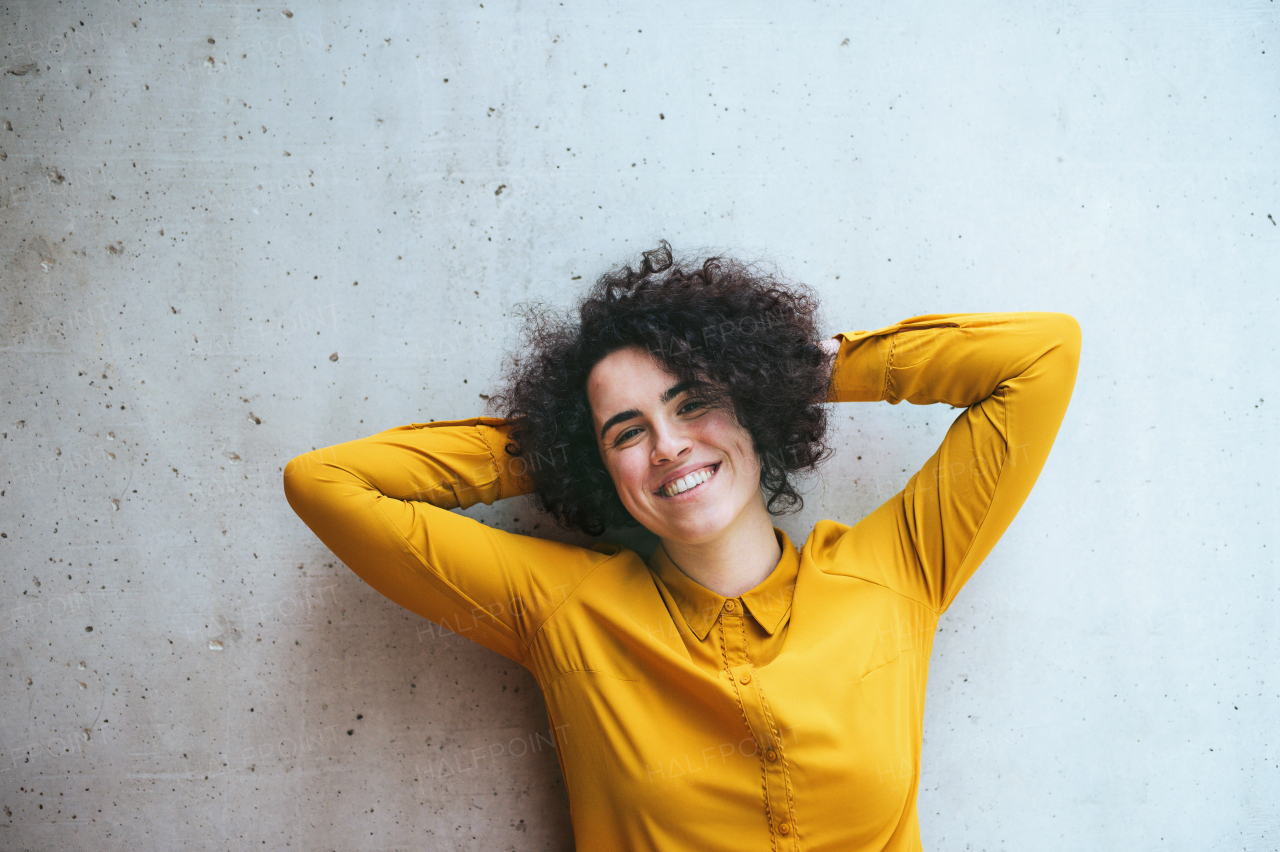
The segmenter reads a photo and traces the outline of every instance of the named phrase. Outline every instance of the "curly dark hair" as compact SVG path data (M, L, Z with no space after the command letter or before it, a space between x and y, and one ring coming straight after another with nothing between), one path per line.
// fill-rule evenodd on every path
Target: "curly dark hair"
M608 527L640 526L622 504L600 454L585 386L592 367L613 351L629 346L643 347L680 380L698 382L699 397L710 407L727 408L750 435L761 466L760 478L770 515L801 509L804 501L792 485L791 475L815 470L833 451L825 444L829 379L827 355L818 344L818 300L807 287L784 281L749 264L719 255L687 267L674 258L667 241L645 254L638 270L625 265L601 276L576 309L577 317L536 305L521 305L516 311L524 318L527 351L508 354L502 373L502 386L487 405L512 424L506 452L524 459L540 505L562 527L598 536Z

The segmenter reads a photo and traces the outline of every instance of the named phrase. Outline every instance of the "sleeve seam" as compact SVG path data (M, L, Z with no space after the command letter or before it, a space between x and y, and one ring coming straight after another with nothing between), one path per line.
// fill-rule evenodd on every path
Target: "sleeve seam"
M889 391L890 381L893 359L896 347L896 337L899 332L895 331L890 337L890 349L887 357L883 379L883 385L879 400L882 401L886 399Z
M481 434L490 458L491 470L497 471L495 478L496 484L496 491L495 502L504 499L502 491L503 487L502 475L493 448L492 444L488 436Z

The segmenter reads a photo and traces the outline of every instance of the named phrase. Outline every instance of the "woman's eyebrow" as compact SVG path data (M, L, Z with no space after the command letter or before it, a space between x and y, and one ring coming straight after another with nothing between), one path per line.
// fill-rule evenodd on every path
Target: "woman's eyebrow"
M618 423L640 416L642 412L636 409L629 409L618 413L609 418L600 430L600 439L603 440L605 435L610 428ZM661 395L660 401L664 404L670 401L683 392L701 383L694 380L685 380L674 385Z

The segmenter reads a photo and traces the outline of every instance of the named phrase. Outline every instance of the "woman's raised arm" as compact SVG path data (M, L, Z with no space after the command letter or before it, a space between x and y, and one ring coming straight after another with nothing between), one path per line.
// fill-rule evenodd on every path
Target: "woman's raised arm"
M565 600L580 579L605 557L601 551L500 531L451 510L531 492L528 464L555 464L555 459L530 460L506 454L508 424L496 417L475 418L400 426L365 438L304 453L291 460L284 469L284 489L290 506L323 542L360 577L386 597L448 629L524 664L530 641L546 618Z
M860 331L835 335L840 345L834 361L829 401L941 402L966 409L954 421L937 451L896 495L852 528L826 521L814 530L821 547L830 548L841 570L883 584L917 600L939 613L945 611L1012 521L1039 476L1062 421L1074 386L1081 342L1080 326L1072 316L1059 313L993 313L918 316L873 332Z

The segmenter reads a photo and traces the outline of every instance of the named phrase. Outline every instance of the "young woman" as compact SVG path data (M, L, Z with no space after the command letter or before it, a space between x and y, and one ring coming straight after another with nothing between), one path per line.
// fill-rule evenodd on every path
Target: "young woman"
M490 401L504 416L413 424L301 455L287 465L283 479L289 504L325 544L368 583L390 599L529 668L543 691L569 796L577 850L919 850L917 798L928 660L938 620L1008 526L1038 477L1065 413L1077 370L1081 331L1074 318L1054 313L929 315L821 341L816 325L817 304L809 292L722 257L689 267L674 263L665 242L636 270L626 268L600 278L572 320L534 315L526 354L508 362L505 391ZM826 459L826 403L903 400L963 407L936 452L896 495L853 526L824 519L797 548L770 517L801 502L791 480ZM641 524L660 539L648 562L628 548L602 541L588 548L496 530L449 509L530 493L563 526L598 535L607 528Z

